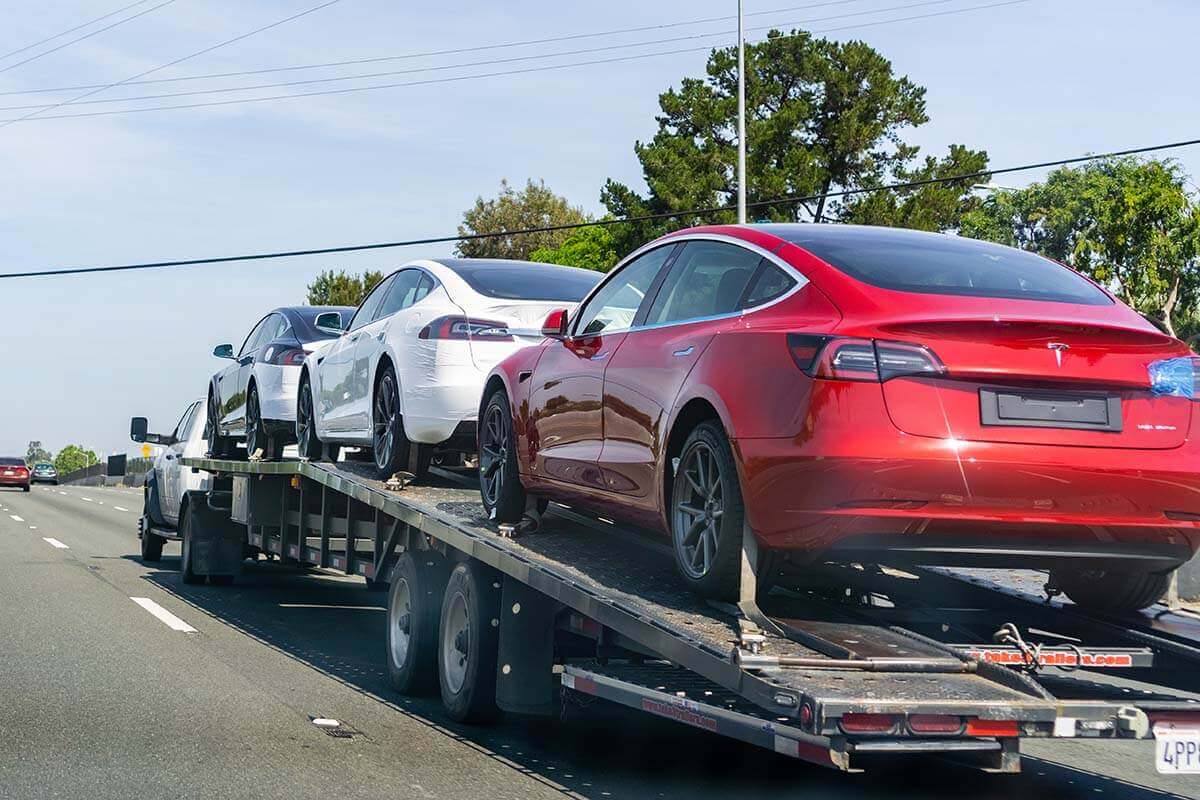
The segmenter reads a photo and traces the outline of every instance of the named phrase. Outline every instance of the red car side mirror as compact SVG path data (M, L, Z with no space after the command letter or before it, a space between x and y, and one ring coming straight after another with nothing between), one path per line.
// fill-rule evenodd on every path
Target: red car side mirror
M550 312L543 324L541 332L543 336L555 339L565 339L567 333L568 313L566 309L557 309Z

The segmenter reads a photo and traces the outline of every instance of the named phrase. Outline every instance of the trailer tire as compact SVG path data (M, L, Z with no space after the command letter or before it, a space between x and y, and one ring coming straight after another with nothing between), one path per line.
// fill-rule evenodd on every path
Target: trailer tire
M438 636L442 594L447 582L447 570L444 558L435 551L407 552L401 555L392 571L387 610L386 653L390 681L395 691L407 695L431 695L438 683Z
M198 584L203 582L205 577L195 572L194 568L191 542L192 536L192 517L189 507L185 506L180 515L181 552L180 567L182 581L186 584Z
M443 706L450 717L457 722L484 722L497 717L496 692L496 675L498 652L500 581L495 572L476 560L457 564L450 573L441 605L438 641L438 675Z
M1171 573L1154 573L1134 571L1061 569L1051 571L1051 582L1062 590L1076 605L1091 611L1113 613L1139 611L1156 603L1165 593L1169 585Z
M489 519L499 523L520 523L527 507L527 495L520 479L510 404L505 390L497 389L489 397L480 420L479 431L479 471L482 502Z

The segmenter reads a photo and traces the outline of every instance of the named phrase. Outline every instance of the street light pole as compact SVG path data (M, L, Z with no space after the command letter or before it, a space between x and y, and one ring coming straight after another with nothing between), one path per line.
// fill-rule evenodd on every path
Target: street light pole
M745 54L743 0L738 0L738 108L737 197L737 222L744 225L747 221L746 194L746 140Z

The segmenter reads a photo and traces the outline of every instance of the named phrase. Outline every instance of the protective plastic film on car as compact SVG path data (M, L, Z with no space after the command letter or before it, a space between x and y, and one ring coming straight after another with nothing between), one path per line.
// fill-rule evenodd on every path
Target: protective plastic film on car
M1197 399L1197 374L1200 370L1200 357L1188 356L1162 360L1151 363L1148 368L1152 393L1158 396L1169 396L1184 397L1193 400Z

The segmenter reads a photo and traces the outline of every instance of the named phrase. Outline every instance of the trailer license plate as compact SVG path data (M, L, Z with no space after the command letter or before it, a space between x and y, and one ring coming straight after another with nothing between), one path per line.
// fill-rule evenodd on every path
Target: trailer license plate
M1156 731L1156 768L1159 773L1172 774L1200 774L1200 730Z

